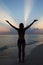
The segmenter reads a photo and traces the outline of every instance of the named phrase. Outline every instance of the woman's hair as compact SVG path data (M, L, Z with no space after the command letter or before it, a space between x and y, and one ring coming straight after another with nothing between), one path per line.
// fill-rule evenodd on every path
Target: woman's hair
M19 28L23 29L24 28L24 24L22 23L20 23L19 26Z

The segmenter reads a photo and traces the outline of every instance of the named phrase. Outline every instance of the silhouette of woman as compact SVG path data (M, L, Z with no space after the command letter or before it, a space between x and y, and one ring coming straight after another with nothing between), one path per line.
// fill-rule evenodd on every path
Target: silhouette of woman
M18 49L19 53L18 51L19 55L19 62L21 62L21 51L22 53L22 62L24 62L25 52L25 36L24 38L25 34L25 31L29 28L30 28L33 23L39 20L34 20L30 25L24 28L24 24L22 23L19 24L19 28L17 28L10 23L10 22L6 20L7 23L11 26L18 31L19 38L18 39Z

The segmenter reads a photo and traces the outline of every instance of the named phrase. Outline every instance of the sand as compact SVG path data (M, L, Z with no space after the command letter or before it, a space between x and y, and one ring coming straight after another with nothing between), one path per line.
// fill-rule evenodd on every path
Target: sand
M36 43L38 42L34 43L36 44L26 45L25 52L25 59L24 63L19 63L18 60L18 48L16 47L10 47L7 49L3 51L0 51L0 65L43 65L43 42L40 42Z

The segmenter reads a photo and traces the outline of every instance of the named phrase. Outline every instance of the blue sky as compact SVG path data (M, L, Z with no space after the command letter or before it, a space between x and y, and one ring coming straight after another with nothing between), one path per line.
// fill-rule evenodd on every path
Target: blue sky
M31 19L32 17L35 18L33 17L38 18L42 16L43 16L43 0L36 0L32 10L30 16L32 16Z
M21 21L22 20L23 22L24 17L23 19L24 15L24 0L2 0L9 10L11 11L12 15L15 19L15 21L16 19L18 23L19 22L18 19Z
M24 12L25 10L24 10L24 6L26 5L24 3L25 3L25 0L0 0L0 10L2 10L2 12L6 14L7 13L7 15L5 16L4 15L2 15L1 11L0 12L1 15L0 15L0 20L2 16L2 18L4 17L6 19L8 20L6 16L9 16L11 18L12 17L14 20L15 23L17 22L19 24L21 22L25 23L24 21ZM33 0L34 3L33 6L31 5L31 2L30 5L27 5L32 7L29 15L26 22L26 25L30 24L34 19L38 19L39 21L38 23L36 23L36 27L34 23L33 28L37 27L36 28L39 28L40 27L40 28L43 28L43 25L42 25L43 24L43 0ZM9 25L8 24L4 24L4 22L3 21L0 22L0 29L2 27L3 28L4 27L5 28L6 27L7 30L11 28L8 28ZM30 7L27 8L30 9ZM9 16L10 14L11 16ZM3 22L2 24L1 22ZM3 7L1 8L1 7ZM39 22L41 22L39 23ZM40 24L42 24L40 25ZM7 25L7 27L6 26ZM42 27L41 26L42 25ZM31 0L32 1L32 0ZM1 30L0 31L1 31Z

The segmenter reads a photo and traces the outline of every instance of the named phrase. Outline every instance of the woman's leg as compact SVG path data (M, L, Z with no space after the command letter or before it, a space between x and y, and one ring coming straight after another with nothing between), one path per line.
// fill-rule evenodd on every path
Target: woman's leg
M21 62L21 47L19 47L19 62Z
M22 45L22 62L24 62L25 54L25 45L26 44Z
M21 62L21 45L22 44L18 43L18 50L19 62Z

